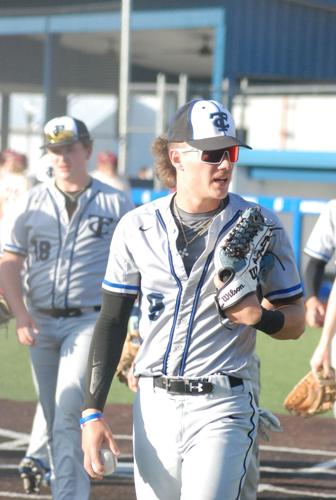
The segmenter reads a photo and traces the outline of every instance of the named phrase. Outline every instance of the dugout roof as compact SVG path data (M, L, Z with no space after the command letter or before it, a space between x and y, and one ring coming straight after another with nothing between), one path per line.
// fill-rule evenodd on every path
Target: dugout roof
M336 6L334 0L204 0L133 0L131 47L132 81L153 81L157 72L163 72L172 80L181 73L185 73L195 82L211 85L214 93L219 92L223 78L229 79L233 94L242 77L257 82L334 82L336 78L336 53L334 46L336 35ZM60 86L68 90L98 91L115 90L119 72L120 0L5 0L0 2L0 59L1 63L0 90L27 87L43 89L43 81L46 77L46 38L52 34L57 49L52 62L60 66L54 68Z

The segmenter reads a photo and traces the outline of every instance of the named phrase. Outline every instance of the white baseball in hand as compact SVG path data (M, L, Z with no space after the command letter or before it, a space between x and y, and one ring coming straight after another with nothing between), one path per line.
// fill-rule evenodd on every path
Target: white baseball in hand
M111 450L107 448L104 448L100 450L101 460L104 466L104 469L103 476L111 475L115 470L117 466L118 460L117 462L117 457L113 454ZM98 473L96 466L94 462L92 462L92 468L94 472Z

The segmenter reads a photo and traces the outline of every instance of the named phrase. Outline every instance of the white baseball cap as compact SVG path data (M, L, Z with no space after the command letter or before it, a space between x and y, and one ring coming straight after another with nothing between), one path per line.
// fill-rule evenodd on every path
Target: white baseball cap
M59 117L56 117L47 122L44 128L45 143L42 147L60 146L69 145L84 139L91 140L89 132L84 122L78 119L68 116L63 116Z
M251 149L251 147L241 141L237 138L233 118L230 112L220 102L213 100L196 99L188 102L178 110L168 131L168 142L186 142L192 146L200 150L215 150L236 145Z

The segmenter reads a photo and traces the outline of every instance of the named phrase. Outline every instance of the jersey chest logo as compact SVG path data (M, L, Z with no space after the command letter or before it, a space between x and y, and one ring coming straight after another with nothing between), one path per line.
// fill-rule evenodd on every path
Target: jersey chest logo
M147 299L149 303L149 312L148 316L151 321L154 321L158 319L164 311L165 307L163 300L164 298L163 294L159 293L154 293L154 292L147 295Z
M98 238L102 238L104 236L109 234L109 226L113 223L114 219L109 217L100 216L94 215L90 215L89 218L89 223L88 225L94 236Z

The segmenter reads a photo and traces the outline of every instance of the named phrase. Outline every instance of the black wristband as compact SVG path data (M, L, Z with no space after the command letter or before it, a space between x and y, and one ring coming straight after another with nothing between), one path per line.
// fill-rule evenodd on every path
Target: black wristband
M273 335L282 329L285 321L285 316L281 311L277 310L268 310L262 307L262 314L261 318L258 323L254 324L253 327L269 335Z

